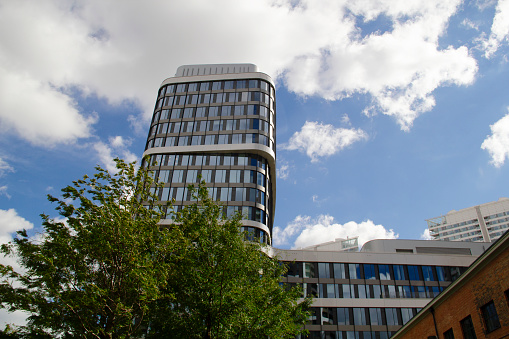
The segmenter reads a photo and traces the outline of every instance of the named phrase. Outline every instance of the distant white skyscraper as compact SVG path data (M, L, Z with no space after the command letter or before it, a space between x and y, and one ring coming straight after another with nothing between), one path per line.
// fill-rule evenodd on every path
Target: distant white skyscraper
M187 185L197 183L200 175L206 182L213 199L221 201L228 216L240 211L244 216L243 227L249 238L271 243L271 238L275 204L275 88L272 80L268 75L259 72L254 64L215 64L211 65L191 65L179 67L175 76L164 80L159 89L148 138L143 156L150 156L149 169L155 173L155 179L164 185L156 192L161 202L175 200L173 208L178 211L184 206L193 203ZM161 224L172 223L167 218Z
M444 215L426 220L430 233L436 240L459 241L480 241L489 242L498 239L503 233L509 229L509 198L501 198L497 201L483 204L467 208L457 211L453 210Z

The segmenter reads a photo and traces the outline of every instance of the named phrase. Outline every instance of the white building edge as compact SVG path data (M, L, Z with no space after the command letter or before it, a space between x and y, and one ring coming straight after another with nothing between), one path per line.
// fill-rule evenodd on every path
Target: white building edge
M501 237L503 233L509 229L509 198L503 197L496 201L482 204L457 211L453 210L444 215L432 218L426 220L430 233L436 240L455 241L471 241L475 242L479 241L490 242L495 240Z

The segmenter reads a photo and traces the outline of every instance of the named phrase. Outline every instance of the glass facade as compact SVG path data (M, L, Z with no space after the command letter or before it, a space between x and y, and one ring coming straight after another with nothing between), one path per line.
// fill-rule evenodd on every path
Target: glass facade
M448 266L360 263L353 263L297 262L285 262L288 266L288 272L283 278L283 282L302 286L303 296L313 295L315 305L334 304L338 302L329 299L349 299L345 304L357 303L364 304L368 301L371 307L311 307L311 315L306 326L310 334L300 338L388 338L411 319L421 309L417 307L375 307L368 300L373 299L393 299L397 305L396 299L430 299L435 297L464 271L467 267Z
M254 72L194 77L188 76L167 79L159 90L145 149L144 156L150 156L144 165L153 172L154 178L163 187L151 189L158 195L160 202L174 201L171 208L165 217L170 218L171 212L180 210L184 206L193 202L187 186L197 184L200 179L205 181L212 198L220 202L224 207L224 215L229 216L240 211L245 221L242 230L246 232L249 239L270 243L274 213L275 185L275 89L268 76L262 73Z

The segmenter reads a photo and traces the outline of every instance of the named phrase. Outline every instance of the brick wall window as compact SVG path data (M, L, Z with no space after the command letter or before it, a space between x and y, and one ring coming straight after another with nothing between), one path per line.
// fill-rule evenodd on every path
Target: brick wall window
M444 333L444 339L454 339L454 334L452 328L451 328L445 332Z
M493 301L491 301L485 305L481 307L481 311L485 326L486 330L486 333L492 332L500 327L500 324L497 312Z
M461 329L462 327L463 337L466 339L477 339L476 336L475 331L472 320L470 314L469 316L460 321Z

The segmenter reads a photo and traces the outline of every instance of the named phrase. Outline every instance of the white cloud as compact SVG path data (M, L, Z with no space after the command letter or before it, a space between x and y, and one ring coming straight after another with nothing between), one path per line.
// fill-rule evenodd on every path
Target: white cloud
M342 118L341 119L341 123L347 126L351 126L351 122L349 117L348 114L343 114Z
M4 210L0 209L0 244L6 243L12 240L12 233L22 229L33 229L33 224L17 214L16 210L12 209ZM20 311L12 312L8 312L5 310L0 310L0 328L4 328L6 324L24 325L28 314ZM2 264L12 266L18 273L21 269L17 260L16 257L6 257L0 254L0 260Z
M428 228L426 228L420 236L420 239L423 240L433 240L434 238L432 237Z
M9 199L12 197L8 194L7 189L8 191L8 186L6 185L2 185L4 186L0 186L0 196L4 195Z
M117 148L123 148L128 147L132 144L131 140L126 140L121 136L116 136L114 137L110 137L109 140L111 146Z
M298 150L305 153L310 157L312 162L318 161L318 158L332 155L338 152L357 141L367 139L367 134L360 129L356 129L336 128L329 124L323 124L316 122L306 121L300 132L295 132L287 144L281 146L288 150Z
M33 224L24 218L18 215L16 210L11 208L7 210L0 209L0 244L5 244L11 241L14 232L24 229L28 230L33 228ZM0 260L4 265L8 265L12 266L16 270L21 270L18 262L16 256L7 256L0 255Z
M26 324L26 320L29 315L29 314L21 311L9 312L8 311L4 309L0 309L0 329L4 329L7 324L12 325L19 326L24 325Z
M477 68L476 62L464 46L439 49L438 40L444 34L450 17L456 13L461 0L421 0L417 1L391 0L302 0L297 5L291 0L264 0L254 1L222 0L218 3L205 0L163 2L148 0L141 7L137 1L124 1L120 7L113 1L96 0L67 2L63 0L33 1L3 1L0 10L0 30L10 33L0 37L0 119L4 132L8 130L37 145L67 143L93 135L92 127L97 118L80 111L69 89L77 89L86 95L92 93L112 104L119 104L126 101L141 108L144 112L143 119L126 117L136 128L151 115L155 90L165 76L172 76L178 65L198 63L254 62L264 71L285 82L290 90L301 95L317 95L334 101L356 93L369 94L373 100L371 111L393 116L404 129L408 129L418 115L434 107L433 90L447 84L467 85L473 81ZM362 34L362 24L383 16L391 22L387 31ZM260 16L265 27L271 27L271 34L260 34ZM504 31L495 24L493 32ZM183 34L168 34L176 30Z
M299 215L284 228L279 227L275 227L273 237L275 246L289 245L293 248L305 247L335 240L336 238L359 237L359 246L361 246L366 242L375 239L394 239L398 237L392 229L388 230L382 225L376 225L370 220L359 223L352 221L343 224L334 223L334 218L329 215L321 215L314 219L308 216L303 216Z
M116 173L117 171L113 158L119 157L127 162L132 162L137 160L137 157L131 152L127 149L131 144L131 140L126 140L121 136L109 137L109 145L102 142L98 142L94 144L94 148L98 155L99 159L109 172Z
M4 176L6 173L10 172L14 172L14 168L11 166L4 160L0 157L0 177Z
M409 130L418 115L432 109L435 103L432 93L438 87L448 84L466 85L473 82L478 65L465 46L455 48L451 46L440 50L438 46L438 39L445 31L449 19L457 10L460 1L368 1L347 2L345 6L358 15L363 15L366 21L381 15L388 15L392 21L392 31L371 34L363 37L350 30L347 40L332 41L320 51L316 51L298 59L289 66L286 78L288 87L295 92L306 95L320 95L331 100L345 97L355 93L370 93L374 104L368 109L373 113L379 112L396 118L402 129Z
M491 157L491 163L496 167L501 167L509 156L509 113L502 118L490 126L492 134L485 139L482 144L481 148L488 151Z
M470 29L473 29L477 31L479 30L479 24L474 22L467 18L466 18L461 22L461 26L462 25Z
M7 210L0 209L0 243L8 243L11 239L11 233L23 229L33 229L33 224L17 214L16 210L11 208Z
M276 170L276 175L278 179L284 180L288 179L290 171L290 166L287 162L283 161L279 161L278 163L278 167Z
M86 118L78 112L72 98L56 89L48 83L44 83L27 75L4 70L0 67L0 95L2 99L0 103L0 116L1 126L0 130L4 133L13 132L34 145L52 146L57 143L66 143L71 142L78 138L90 137L91 126L98 119L93 115Z
M492 23L491 32L488 40L484 41L485 57L490 58L498 50L500 46L503 42L508 40L509 36L509 0L499 0L496 7L496 11L495 16Z

